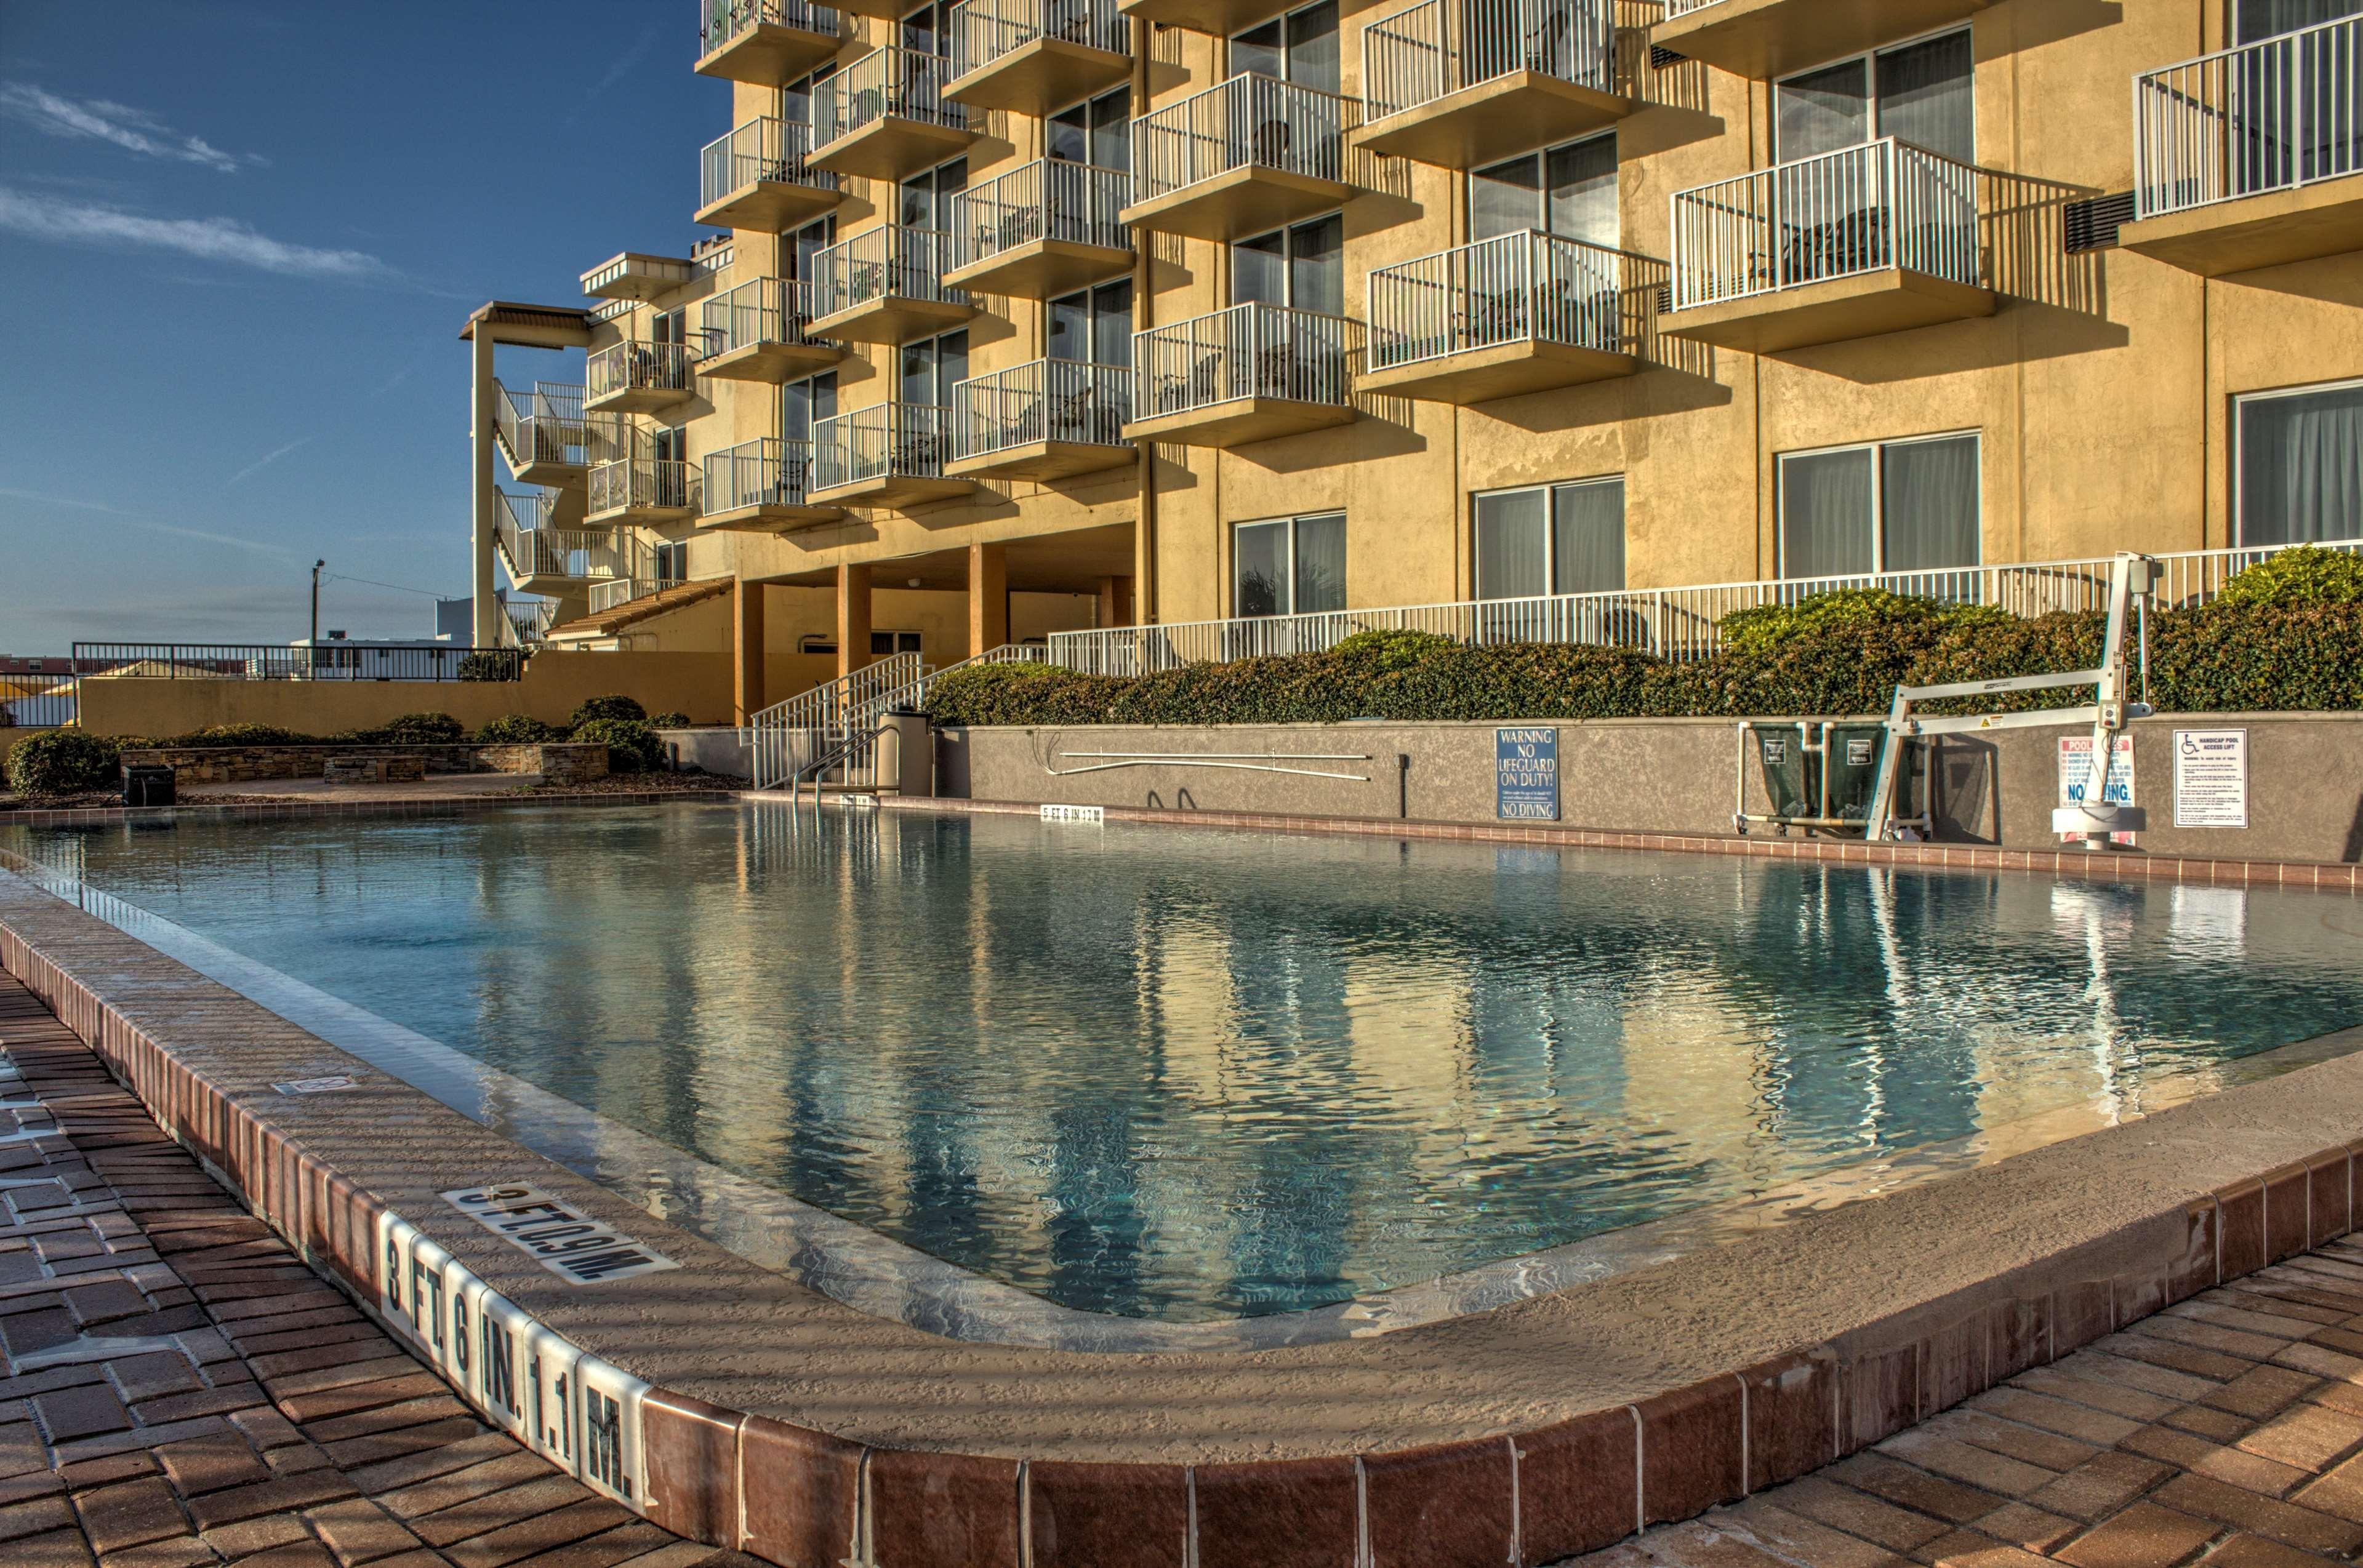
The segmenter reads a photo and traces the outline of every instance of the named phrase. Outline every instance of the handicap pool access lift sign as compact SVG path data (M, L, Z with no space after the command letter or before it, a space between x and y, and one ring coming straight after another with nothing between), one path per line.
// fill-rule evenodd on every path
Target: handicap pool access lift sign
M1558 732L1557 728L1497 728L1496 733L1497 817L1502 820L1558 821L1560 815Z

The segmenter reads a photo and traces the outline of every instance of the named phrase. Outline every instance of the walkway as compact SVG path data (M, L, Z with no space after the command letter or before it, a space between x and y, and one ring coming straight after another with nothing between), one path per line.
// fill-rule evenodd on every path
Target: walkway
M62 1025L13 979L0 974L0 1048L17 1077L0 1069L0 1562L17 1568L188 1568L229 1562L266 1568L755 1568L752 1559L680 1540L591 1492L471 1418L459 1400L215 1185Z

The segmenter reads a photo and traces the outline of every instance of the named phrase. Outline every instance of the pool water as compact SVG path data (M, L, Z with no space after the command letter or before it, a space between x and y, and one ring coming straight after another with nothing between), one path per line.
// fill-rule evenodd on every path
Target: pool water
M896 813L791 814L769 804L505 812L445 820L183 821L166 832L17 833L7 845L234 950L720 1166L984 1275L1079 1309L1182 1322L1300 1310L1475 1268L2070 1105L2124 1113L2242 1057L2363 1021L2359 921L2349 900L2277 891L2110 885L1740 858L1544 849Z

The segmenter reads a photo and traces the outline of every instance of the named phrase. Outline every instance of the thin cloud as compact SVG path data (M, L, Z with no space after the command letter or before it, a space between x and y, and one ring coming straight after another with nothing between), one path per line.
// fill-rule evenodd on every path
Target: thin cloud
M365 252L309 247L274 239L228 216L196 219L152 217L116 207L74 202L0 187L0 228L50 242L94 245L116 250L156 248L291 276L349 281L387 281L394 274L384 262Z
M0 487L0 498L92 513L118 519L128 525L151 532L225 546L280 558L297 558L298 553L283 547L164 522L150 515L89 501ZM37 525L33 518L15 519L29 526Z
M585 112L583 105L599 97L624 80L640 66L657 42L663 29L660 26L650 25L623 54L616 59L561 124L570 127L581 123Z
M140 156L194 164L226 174L268 162L259 155L228 153L194 136L182 135L150 112L105 100L77 100L59 95L25 82L0 83L0 112L55 138L98 140Z
M231 477L223 486L225 490L233 487L315 440L317 436L305 436L273 450Z

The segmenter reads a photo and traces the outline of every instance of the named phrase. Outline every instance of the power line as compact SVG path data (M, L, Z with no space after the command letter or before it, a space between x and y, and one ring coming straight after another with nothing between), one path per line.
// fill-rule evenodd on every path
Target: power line
M327 573L323 576L329 580L344 581L442 599L449 597L434 591L346 576L341 574Z

